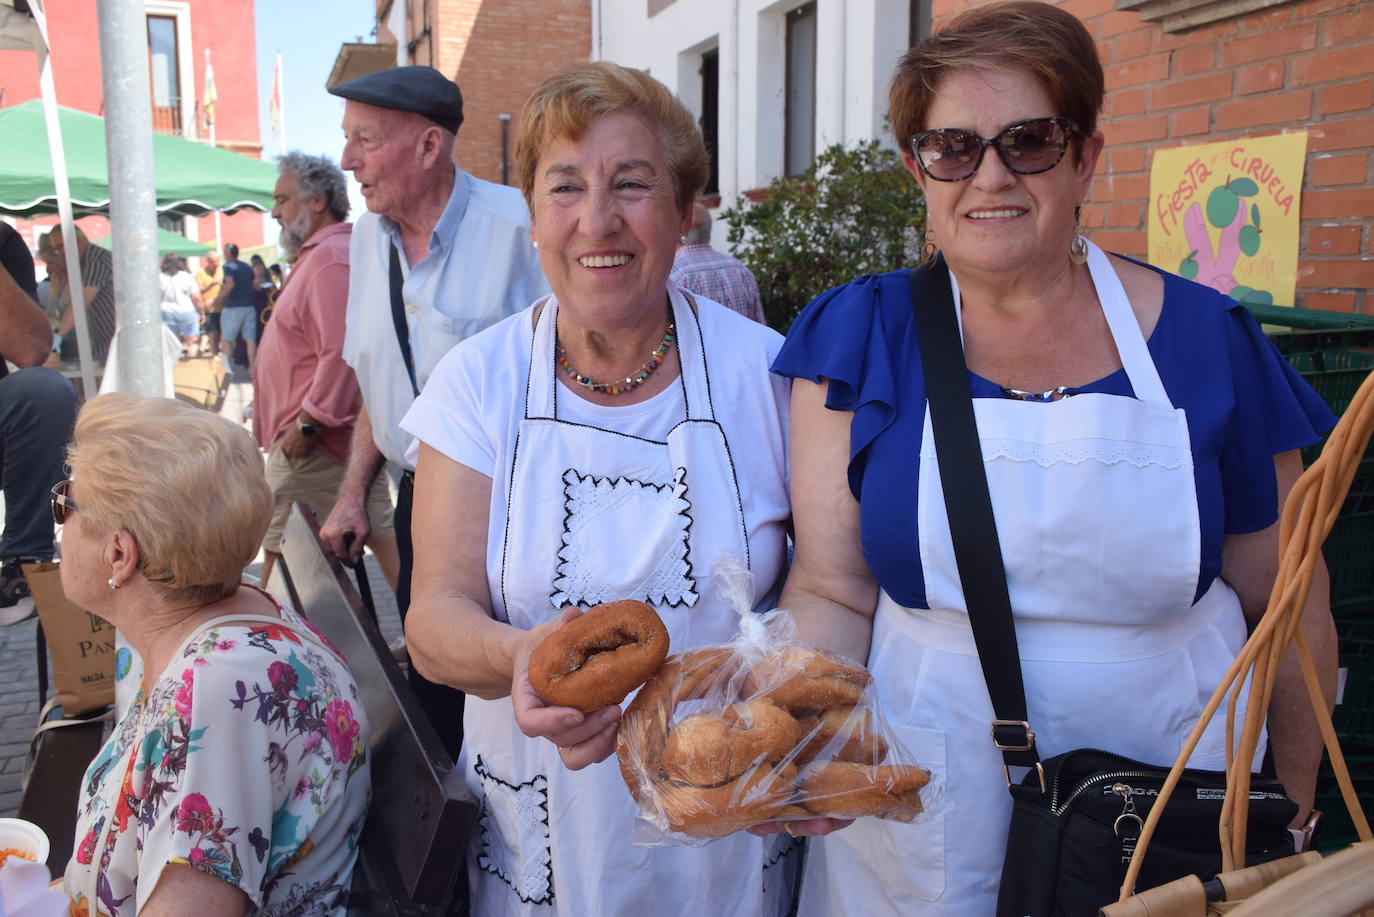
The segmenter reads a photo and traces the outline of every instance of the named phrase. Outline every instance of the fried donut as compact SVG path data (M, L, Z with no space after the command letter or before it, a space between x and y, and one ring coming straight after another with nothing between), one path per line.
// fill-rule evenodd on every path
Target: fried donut
M801 736L800 726L794 717L765 699L730 706L720 714L695 714L684 719L668 733L661 762L662 768L669 778L701 787L717 786L737 778L758 764L772 765L781 760L795 748Z
M797 717L814 714L839 706L857 705L872 676L863 667L819 650L793 647L759 661L745 678L744 696L750 698L765 696Z
M930 781L931 773L921 768L904 765L871 765L835 761L806 769L799 784L802 807L817 815L841 818L851 818L870 815L909 823L923 810L918 791Z
M788 803L794 791L797 770L792 764L784 764L775 769L760 767L737 779L717 787L702 787L665 781L660 787L659 799L670 830L702 837L722 837L774 818Z
M798 763L806 763L823 754L836 760L866 764L880 763L885 757L888 749L887 741L875 730L871 712L866 707L842 706L823 711L819 716L807 718L801 722L803 736L809 736L809 740L797 756ZM836 742L837 736L842 740L842 744Z
M540 698L553 705L573 707L584 712L592 712L620 702L655 673L664 662L669 646L668 630L651 607L635 600L621 600L598 605L554 630L536 648L529 658L528 675L531 685Z
M660 786L667 784L661 765L672 713L680 702L699 698L714 685L729 678L739 667L738 657L729 648L715 647L693 650L670 657L627 706L620 723L617 742L617 757L622 776L633 797L642 806L655 804Z

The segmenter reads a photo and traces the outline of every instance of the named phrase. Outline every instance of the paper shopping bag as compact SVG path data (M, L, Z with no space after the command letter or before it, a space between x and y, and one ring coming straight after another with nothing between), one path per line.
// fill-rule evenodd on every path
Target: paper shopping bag
M115 668L115 629L111 624L71 603L63 593L58 562L21 565L33 596L52 664L52 676L61 705L67 717L105 708L114 702Z

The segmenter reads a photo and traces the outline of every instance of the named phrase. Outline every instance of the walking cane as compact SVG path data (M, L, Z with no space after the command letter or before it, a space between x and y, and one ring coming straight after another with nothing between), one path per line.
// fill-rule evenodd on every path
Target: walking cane
M364 555L360 553L357 561L348 564L354 573L360 595L364 606L375 624L378 620L372 593L367 575ZM344 535L345 546L350 546L355 537L354 533L349 532Z

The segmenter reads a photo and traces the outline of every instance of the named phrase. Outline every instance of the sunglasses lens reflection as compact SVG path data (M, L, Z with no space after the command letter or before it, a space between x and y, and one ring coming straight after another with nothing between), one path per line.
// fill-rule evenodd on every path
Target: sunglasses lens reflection
M998 137L999 147L1004 160L1012 171L1027 174L1045 171L1054 166L1062 156L1066 146L1067 134L1056 121L1034 121L1012 128Z
M69 513L75 511L75 506L71 502L68 493L70 486L70 480L65 480L60 482L52 488L51 497L51 505L54 522L59 525L65 524Z

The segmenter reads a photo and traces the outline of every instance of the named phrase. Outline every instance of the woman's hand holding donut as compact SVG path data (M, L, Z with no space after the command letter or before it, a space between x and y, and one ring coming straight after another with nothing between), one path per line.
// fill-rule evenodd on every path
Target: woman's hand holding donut
M533 738L544 737L558 746L561 759L570 770L577 770L605 759L614 751L621 710L616 704L585 714L575 708L549 705L539 697L531 685L528 675L529 656L548 634L582 614L582 610L570 608L554 621L546 622L527 632L516 655L511 695L517 723L524 734Z

